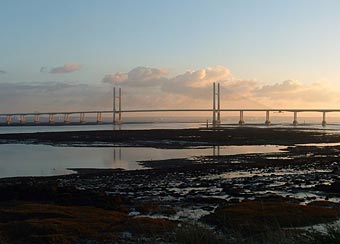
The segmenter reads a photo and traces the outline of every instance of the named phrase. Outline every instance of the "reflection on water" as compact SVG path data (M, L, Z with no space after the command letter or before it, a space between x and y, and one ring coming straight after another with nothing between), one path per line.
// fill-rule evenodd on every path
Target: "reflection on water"
M227 155L251 153L260 153L277 152L284 147L272 145L248 146L230 146L183 149L161 149L141 147L58 147L47 145L4 144L0 146L0 177L27 176L34 176L57 175L71 173L67 168L121 168L131 170L143 168L137 161L152 160L158 160L176 158L183 158L208 155L208 156Z
M220 146L213 146L213 156L215 157L216 156L220 156Z
M129 124L125 124L113 126L112 124L88 125L77 125L55 126L0 126L0 134L11 133L24 133L45 132L50 132L73 131L82 131L105 130L128 130L151 129L178 129L193 128L197 128L205 125L201 123L131 123Z
M336 143L314 143L298 144L294 144L297 146L314 146L319 147L334 146L340 146L340 143L338 142Z
M113 149L113 161L117 161L117 160L121 161L122 160L121 153L121 147L117 148L113 148L112 151ZM118 160L116 156L117 152L118 150Z
M88 125L76 125L54 126L0 126L0 134L11 133L23 133L46 132L74 131L82 131L105 130L130 130L153 129L174 129L197 128L206 128L206 123L202 122L163 122L161 123L128 123L120 125L113 126L112 124ZM340 132L340 124L329 124L324 128L320 123L302 124L294 126L290 123L278 123L276 124L272 124L269 128L295 128L311 130L312 129L322 130L329 133L336 133ZM261 123L249 123L243 126L245 126L261 128L265 128L269 127ZM224 124L221 126L230 127L239 127L238 123L233 123L229 124Z

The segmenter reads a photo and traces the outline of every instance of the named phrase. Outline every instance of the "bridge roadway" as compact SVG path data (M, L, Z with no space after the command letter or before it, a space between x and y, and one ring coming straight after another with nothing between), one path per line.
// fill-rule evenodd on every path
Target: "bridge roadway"
M136 109L114 110L102 110L80 111L75 111L61 112L63 111L55 112L41 112L19 113L4 113L0 114L0 117L6 117L6 121L9 126L12 121L12 117L16 116L20 116L20 123L25 125L26 121L26 116L34 116L34 123L40 123L40 115L49 115L49 124L54 124L54 115L64 115L64 121L66 124L70 123L70 115L79 114L80 119L80 123L86 123L85 118L85 114L97 114L97 123L102 123L102 114L113 114L114 119L113 119L115 123L121 123L121 114L126 113L146 113L169 112L211 112L215 113L228 112L240 112L240 117L239 124L241 125L245 124L244 117L244 112L266 112L266 117L265 124L270 126L270 112L276 112L280 113L287 112L292 112L294 115L293 126L298 124L297 118L297 114L303 112L319 112L323 114L322 126L326 126L326 113L335 112L340 112L340 109L276 109L271 108L253 109L240 108L236 109L218 109L218 110L203 108L205 109ZM218 125L222 122L221 121L213 119L213 126ZM119 114L119 119L116 121L115 114Z
M221 112L238 112L242 111L247 112L268 112L266 111L273 112L322 112L320 113L327 112L325 113L334 112L340 112L340 109L246 109L240 108L238 109L220 109ZM47 115L54 114L52 115L75 114L92 114L103 113L101 114L109 113L111 114L115 111L111 110L91 110L89 111L68 111L62 112L64 111L52 112L40 112L18 113L4 113L0 114L0 116L18 116L22 115L26 116L43 115ZM164 112L213 112L213 109L133 109L131 110L116 110L115 113L143 113Z

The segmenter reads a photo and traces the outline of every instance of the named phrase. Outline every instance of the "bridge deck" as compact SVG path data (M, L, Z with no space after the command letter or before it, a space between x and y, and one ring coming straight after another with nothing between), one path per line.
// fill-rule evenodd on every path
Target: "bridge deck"
M239 108L241 109L220 109L221 112L236 112L240 111L249 112L268 112L266 111L273 112L329 112L340 112L340 109L263 109L245 109ZM94 111L75 111L41 112L18 113L4 113L0 114L0 116L18 116L22 115L26 116L39 115L47 115L54 114L52 115L63 114L82 114L80 113L90 114L103 113L101 114L110 113L114 112L111 110L96 110ZM213 109L133 109L131 110L116 110L116 113L147 113L168 112L213 112Z

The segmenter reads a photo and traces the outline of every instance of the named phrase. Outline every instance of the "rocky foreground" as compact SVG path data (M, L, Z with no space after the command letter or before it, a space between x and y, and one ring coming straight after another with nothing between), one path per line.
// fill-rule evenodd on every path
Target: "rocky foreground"
M305 243L316 243L314 239L307 239L312 234L304 227L333 223L340 218L340 160L339 156L340 146L334 144L294 146L294 142L299 143L319 143L340 142L339 134L320 131L306 131L290 129L274 129L237 128L221 130L214 141L216 131L196 130L164 130L162 134L158 131L132 132L112 132L70 133L44 133L12 135L0 135L2 142L64 143L73 144L98 142L113 143L119 142L134 145L156 144L161 147L167 146L176 147L183 146L212 145L252 144L272 144L287 145L281 152L224 156L206 156L202 157L140 162L149 169L132 171L104 169L72 169L77 173L70 175L51 177L31 177L0 179L0 243Z

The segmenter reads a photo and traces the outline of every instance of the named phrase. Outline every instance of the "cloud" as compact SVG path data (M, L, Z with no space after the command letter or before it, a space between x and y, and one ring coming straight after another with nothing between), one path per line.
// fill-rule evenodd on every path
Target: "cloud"
M296 108L338 108L340 105L340 91L332 85L326 82L316 82L307 84L294 80L285 80L287 81L278 82L273 84L267 85L260 87L254 92L252 96L258 100L264 103L268 104L269 107Z
M118 72L118 73L106 75L102 80L105 83L112 83L121 85L126 86L136 86L134 87L144 86L148 87L153 86L157 86L167 80L166 76L168 72L166 70L162 69L151 68L145 67L137 67L126 73Z
M212 108L212 83L218 81L221 85L221 108L335 108L340 106L340 90L324 82L304 83L293 79L269 83L265 84L255 79L246 79L239 77L235 77L229 69L223 66L215 66L184 72L174 76L169 76L166 70L156 68L138 67L128 72L121 72L103 77L103 82L117 85L123 88L123 109L162 108ZM48 81L50 82L32 82L0 83L0 111L7 112L14 112L76 110L105 110L112 109L112 90L103 84L95 85L83 84L76 82Z
M168 72L163 69L140 67L135 68L126 73L120 72L111 75L107 75L101 80L106 83L111 83L125 87L129 87L135 89L147 88L152 87L157 90L158 94L160 92L189 97L194 98L207 99L211 99L211 87L213 82L219 81L221 84L221 89L225 92L229 94L229 96L239 96L247 93L256 86L256 82L251 80L237 79L233 77L229 69L220 65L221 66L209 67L193 71L188 71L173 77L167 77Z
M205 68L195 71L188 71L171 79L170 78L170 83L175 83L179 85L184 85L188 87L195 88L197 88L209 86L214 82L219 81L228 81L232 79L229 69L226 68L222 66L218 66L214 67L211 67Z
M187 71L181 74L171 77L167 76L167 72L163 69L140 67L133 69L128 73L120 72L113 75L106 75L101 81L115 84L122 87L124 91L130 94L127 105L133 107L186 107L211 107L211 97L212 83L217 81L221 83L221 91L228 99L229 105L235 105L244 104L244 106L258 104L248 99L252 96L248 96L257 86L257 82L253 80L239 79L233 77L229 69L220 65L221 66L209 67L191 71ZM240 103L241 98L243 102Z
M218 82L221 84L221 88L222 92L227 93L229 97L234 96L247 94L256 87L256 82L252 80L238 79L232 76L230 70L225 67L221 66L203 68L196 71L188 71L182 74L176 76L170 79L162 85L162 91L169 92L186 95L192 97L198 97L209 99L211 98L211 90L213 82Z
M100 109L111 106L111 100L112 93L103 87L99 87L73 82L50 81L48 82L32 82L0 83L0 110L4 113L42 111L73 111L90 109Z
M6 74L7 72L3 70L0 70L0 74Z
M262 87L257 90L257 94L261 96L265 96L274 98L278 98L279 96L284 94L287 95L293 95L297 93L306 88L299 81L295 80L285 80L285 81L277 83L262 86Z
M133 95L129 96L130 105L134 107L152 106L165 107L211 107L212 87L212 82L219 82L221 85L222 106L232 108L241 108L245 107L260 108L280 107L284 108L305 107L335 107L340 105L340 93L330 85L325 83L302 83L296 80L286 80L268 84L264 84L256 79L246 79L233 76L229 69L220 65L221 66L209 67L191 71L187 71L172 77L168 77L166 71L155 68L138 67L127 73L119 72L113 75L108 75L103 78L103 82L113 83L123 87L123 90Z
M71 64L65 64L62 66L51 69L49 73L56 74L65 73L69 73L74 72L80 69L81 69L82 66L80 64L76 64L75 63ZM45 71L46 69L46 67L42 67L40 70L40 72Z

